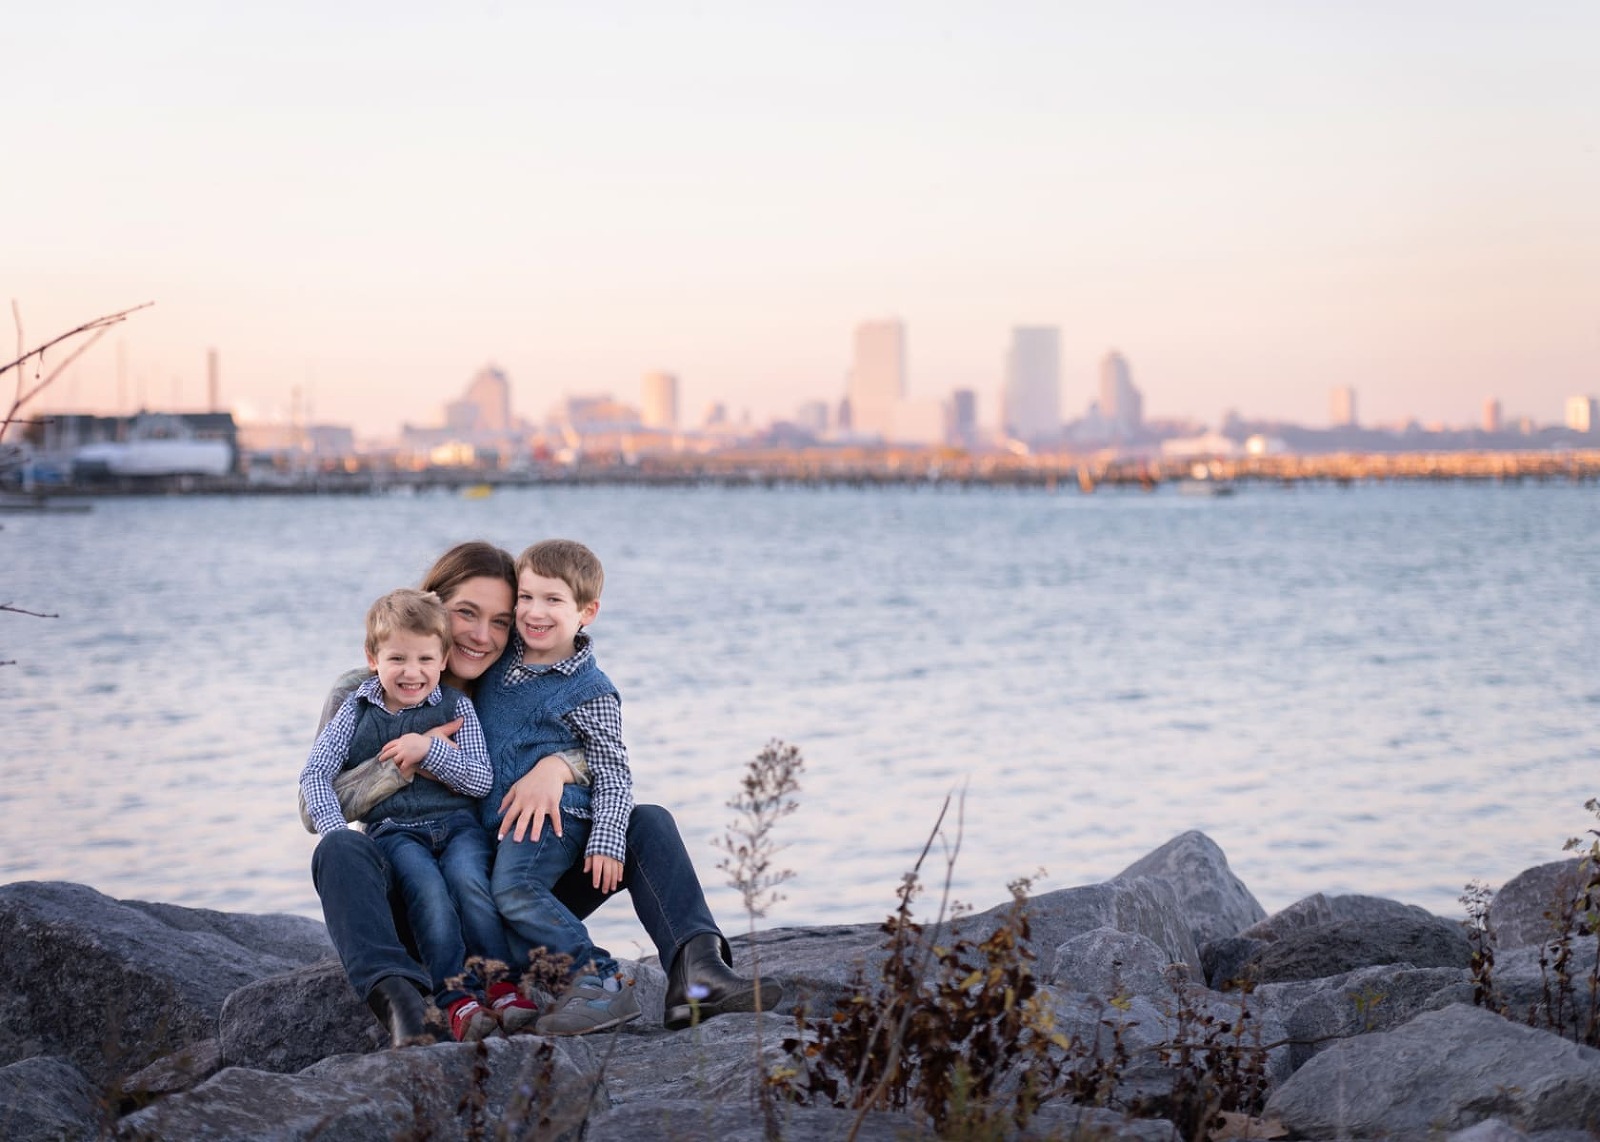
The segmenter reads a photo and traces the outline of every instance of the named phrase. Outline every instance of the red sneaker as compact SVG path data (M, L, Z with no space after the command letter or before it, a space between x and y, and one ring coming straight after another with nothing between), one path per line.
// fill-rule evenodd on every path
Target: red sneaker
M505 980L489 986L487 996L490 1009L498 1019L503 1029L508 1035L531 1030L538 1016L538 1008L534 1003L522 996L515 985Z
M459 1042L475 1042L490 1036L498 1029L498 1022L493 1014L474 998L466 997L451 1004L448 1010L448 1017L452 1037Z

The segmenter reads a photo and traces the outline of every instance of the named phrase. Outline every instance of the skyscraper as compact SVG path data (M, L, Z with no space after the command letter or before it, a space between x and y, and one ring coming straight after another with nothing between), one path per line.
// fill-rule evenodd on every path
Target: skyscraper
M1121 434L1131 433L1142 427L1142 393L1132 384L1130 371L1127 361L1118 351L1112 350L1103 358L1100 368L1099 389L1099 411L1101 416L1113 430Z
M1352 386L1338 386L1331 391L1330 404L1330 422L1335 427L1356 427L1358 423L1356 393Z
M461 399L446 405L446 419L448 427L463 432L497 435L507 433L512 427L509 396L509 381L504 372L496 366L486 365L472 379Z
M645 374L642 383L642 420L645 427L666 430L675 430L678 423L678 379L674 374L658 371Z
M1503 426L1502 421L1502 404L1497 398L1487 398L1484 403L1482 425L1483 431L1491 434L1500 432Z
M1005 365L1000 404L1001 430L1008 436L1028 443L1053 442L1060 434L1060 363L1059 330L1054 327L1015 327L1005 355Z
M861 435L878 437L886 440L892 437L895 405L905 396L905 335L903 323L897 319L862 323L855 329L853 364L849 380L849 395L852 430Z
M1574 396L1567 399L1565 413L1565 426L1575 432L1588 434L1600 427L1600 401L1588 396Z
M974 390L963 388L953 391L950 406L949 442L962 447L972 447L977 441L977 416L976 395Z

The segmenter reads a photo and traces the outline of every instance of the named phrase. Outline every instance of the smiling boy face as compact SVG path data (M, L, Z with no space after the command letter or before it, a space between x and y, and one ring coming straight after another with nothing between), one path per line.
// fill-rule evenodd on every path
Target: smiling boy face
M523 663L528 664L552 665L574 654L576 635L595 618L600 605L598 598L580 606L576 601L571 588L564 580L539 575L528 569L519 571L516 610L517 627L524 644Z
M376 653L367 653L368 666L377 673L384 695L385 706L392 713L424 701L439 683L445 660L445 645L437 635L405 631L394 631L379 641Z

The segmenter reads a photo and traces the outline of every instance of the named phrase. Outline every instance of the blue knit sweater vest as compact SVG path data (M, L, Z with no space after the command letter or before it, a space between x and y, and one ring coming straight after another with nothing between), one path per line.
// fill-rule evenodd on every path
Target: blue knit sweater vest
M564 719L564 714L601 695L618 693L615 687L590 656L570 675L554 670L543 671L510 688L505 686L506 673L515 664L507 653L491 667L477 687L475 703L494 769L494 785L489 795L482 802L482 818L487 828L496 828L500 819L499 805L512 784L530 771L540 759L559 750L576 748L582 745Z
M435 704L424 704L392 715L380 705L361 699L345 765L347 769L377 754L382 746L408 733L424 733L454 719L457 703L463 695L451 688L441 686L441 700ZM435 818L460 808L477 812L478 799L454 791L442 782L419 776L407 786L375 805L361 820L369 826L388 818L411 821Z

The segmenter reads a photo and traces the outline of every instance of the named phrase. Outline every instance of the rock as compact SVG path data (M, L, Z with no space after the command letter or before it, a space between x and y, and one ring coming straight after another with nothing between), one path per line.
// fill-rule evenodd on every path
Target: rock
M216 1039L207 1039L187 1046L172 1054L158 1060L124 1079L121 1088L122 1097L140 1107L155 1098L190 1089L219 1071L223 1065L221 1042Z
M1041 895L1030 900L1030 917L1034 949L1056 949L1075 937L1102 927L1142 935L1158 946L1169 961L1184 963L1198 972L1200 960L1187 919L1170 884L1164 879L1143 877L1061 890ZM972 917L969 929L985 935L1003 920L1009 904ZM1058 964L1040 962L1043 969L1053 975L1060 969Z
M1108 1000L1121 995L1140 995L1155 999L1170 998L1173 986L1168 971L1176 971L1180 979L1187 976L1187 965L1174 965L1160 947L1146 937L1109 928L1096 928L1061 944L1052 957L1055 967L1048 980L1070 990L1095 995Z
M1470 949L1461 928L1436 917L1421 918L1398 917L1375 926L1339 920L1290 931L1258 950L1246 963L1243 970L1261 983L1322 978L1377 964L1406 963L1416 967L1469 967Z
M1147 877L1165 880L1173 889L1179 904L1186 915L1194 942L1200 944L1236 934L1265 917L1263 908L1243 883L1232 872L1220 847L1202 832L1189 830L1141 858L1113 877L1112 881L1124 881Z
M1472 987L1467 971L1455 968L1416 969L1388 966L1376 966L1353 971L1303 1000L1287 1015L1287 1032L1294 1041L1290 1047L1291 1068L1296 1069L1337 1040L1397 1027L1428 1008L1471 1001ZM1435 1002L1442 993L1447 999Z
M1488 919L1497 952L1522 947L1541 944L1559 936L1558 921L1550 914L1561 915L1563 904L1572 901L1582 889L1581 858L1549 863L1525 870L1503 886L1494 896L1490 904Z
M1449 1135L1447 1142L1527 1142L1528 1135L1497 1118L1490 1118L1464 1130L1454 1132Z
M609 1097L620 1103L687 1097L749 1105L755 1091L757 1015L737 1013L714 1017L699 1026L665 1036L621 1036L605 1052L606 1082ZM760 1017L762 1056L769 1068L787 1061L780 1042L795 1029L792 1021L781 1016L764 1015Z
M1587 1127L1600 1120L1600 1053L1470 1006L1458 1005L1420 1015L1397 1029L1342 1041L1317 1054L1271 1095L1265 1112L1302 1138L1428 1137L1441 1130L1461 1130L1493 1117L1502 1117L1531 1130Z
M1217 990L1229 990L1238 986L1245 980L1246 967L1268 942L1244 936L1232 936L1211 941L1199 946L1201 973L1207 985Z
M788 1011L803 1000L814 1013L830 1010L834 1001L850 994L851 982L860 970L870 985L879 982L879 969L886 955L882 947L887 937L878 923L807 928L778 928L758 933L753 942L758 955L761 975L779 980L785 987L785 998L777 1011ZM736 954L736 971L749 975L753 961L748 949L752 941L742 941L743 954Z
M746 1103L730 1104L698 1099L665 1099L630 1103L599 1112L590 1120L584 1142L638 1142L642 1139L669 1139L673 1142L766 1142L760 1112ZM829 1106L801 1106L781 1103L776 1107L784 1142L833 1142L847 1136L858 1112ZM866 1115L857 1138L864 1142L898 1142L931 1135L908 1134L905 1116L873 1111Z
M110 1121L110 1113L94 1083L70 1062L58 1057L35 1057L0 1068L0 1133L10 1142L76 1142L80 1139L101 1137Z
M1302 899L1242 930L1238 935L1244 938L1272 943L1288 933L1319 925L1330 923L1337 919L1330 901L1321 892Z
M282 1073L295 1073L330 1055L370 1052L389 1045L366 1002L353 993L340 961L332 958L292 972L253 981L233 992L225 1001L219 1019L222 1058L227 1066Z
M503 1123L516 1137L520 1128L537 1131L540 1138L577 1139L584 1117L605 1099L591 1047L580 1039L550 1040L521 1036L475 1044L451 1043L327 1059L294 1076L229 1067L190 1092L174 1095L121 1120L117 1133L119 1139L206 1139L210 1142L338 1139L342 1142L389 1142L398 1136L448 1138L471 1135L475 1118L488 1131Z
M21 882L0 886L0 1064L43 1053L67 1056L92 1079L101 1083L135 1070L186 1045L216 1036L217 1017L229 992L256 979L299 967L307 955L325 956L330 949L318 923L296 917L239 915L115 900L85 886L55 882Z

